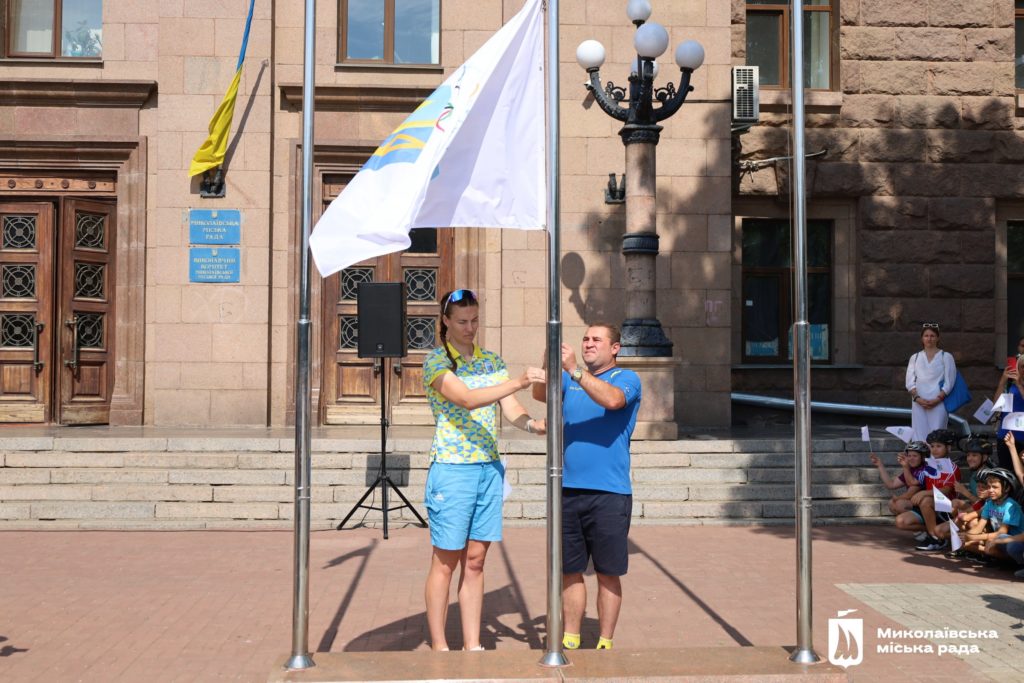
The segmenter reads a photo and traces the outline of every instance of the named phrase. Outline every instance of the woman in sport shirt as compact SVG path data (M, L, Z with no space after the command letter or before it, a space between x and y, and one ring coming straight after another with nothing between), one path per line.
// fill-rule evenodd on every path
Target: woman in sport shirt
M545 420L534 420L512 394L544 379L544 370L530 367L519 377L510 380L505 362L497 354L480 348L475 342L479 324L479 302L471 290L461 289L446 293L441 300L440 335L442 346L433 350L424 361L423 382L436 424L424 499L429 519L433 551L425 589L426 611L432 650L448 650L445 629L451 581L457 567L461 567L458 594L465 650L483 650L479 640L484 589L483 565L491 543L502 539L503 468L498 453L498 408L516 428L543 435L546 427Z

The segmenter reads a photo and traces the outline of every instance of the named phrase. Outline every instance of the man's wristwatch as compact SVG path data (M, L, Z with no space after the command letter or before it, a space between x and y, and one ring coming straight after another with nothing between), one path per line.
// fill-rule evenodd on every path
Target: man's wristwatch
M581 379L584 373L584 369L578 366L571 374L571 378L578 383Z

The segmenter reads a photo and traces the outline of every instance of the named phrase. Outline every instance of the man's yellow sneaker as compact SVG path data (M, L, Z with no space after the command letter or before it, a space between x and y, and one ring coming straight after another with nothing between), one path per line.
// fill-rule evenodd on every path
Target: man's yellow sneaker
M600 650L605 649L612 649L613 645L613 640L601 637L600 636L596 649Z
M564 649L571 650L579 649L581 640L580 634L575 634L564 632L562 642Z

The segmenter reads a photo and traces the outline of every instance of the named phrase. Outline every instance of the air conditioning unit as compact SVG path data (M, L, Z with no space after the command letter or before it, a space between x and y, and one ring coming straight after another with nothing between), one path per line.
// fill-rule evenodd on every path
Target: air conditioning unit
M732 121L737 122L757 122L759 118L759 66L734 66L732 70Z

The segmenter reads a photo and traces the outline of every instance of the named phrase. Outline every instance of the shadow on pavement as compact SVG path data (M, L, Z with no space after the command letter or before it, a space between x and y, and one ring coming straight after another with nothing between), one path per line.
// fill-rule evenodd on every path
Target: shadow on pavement
M351 559L361 558L361 562L351 582L347 591L329 625L322 637L316 651L321 652L329 652L336 637L342 620L355 594L370 557L378 543L378 539L373 539L368 546L353 551L335 558L326 564L324 568L331 568L339 566Z
M630 554L641 554L660 571L713 620L738 644L742 646L753 646L752 642L725 620L706 603L702 600L679 579L650 554L638 546L633 540L629 540Z
M985 594L981 596L987 603L988 608L1008 615L1018 620L1018 623L1011 626L1011 629L1018 631L1014 636L1018 641L1024 641L1024 601L1010 596L999 594Z
M10 645L5 645L0 648L0 657L7 657L17 653L29 652L28 648L20 648ZM4 642L8 640L8 638L4 636L0 636L0 642Z
M544 625L544 616L523 620L513 628L507 626L498 618L507 614L523 614L517 604L521 601L512 585L506 585L499 589L485 593L484 610L481 627L480 642L488 650L495 649L501 640L513 640L530 644L540 641L540 633ZM401 651L411 651L426 643L427 625L425 612L421 612L376 628L357 636L345 646L344 651L349 652ZM453 602L449 607L446 635L450 647L454 650L462 648L462 623L457 603Z

